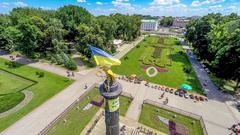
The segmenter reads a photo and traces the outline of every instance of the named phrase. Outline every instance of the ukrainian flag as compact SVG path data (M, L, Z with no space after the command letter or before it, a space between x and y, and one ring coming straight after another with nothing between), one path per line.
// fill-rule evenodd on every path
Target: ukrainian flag
M90 47L90 48L92 52L92 54L97 65L102 66L107 66L120 65L121 63L121 61L115 58L109 54L102 50L98 48L91 46Z

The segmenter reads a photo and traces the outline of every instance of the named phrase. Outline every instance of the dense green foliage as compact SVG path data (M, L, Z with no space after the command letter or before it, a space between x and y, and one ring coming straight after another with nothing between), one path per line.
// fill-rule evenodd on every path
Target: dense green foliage
M223 16L220 14L210 14L199 19L191 21L187 26L187 31L185 36L187 40L193 47L195 52L201 60L204 60L207 65L216 76L228 80L236 80L236 85L235 90L237 90L239 84L240 78L240 16L233 13L227 16Z
M92 58L88 46L91 45L98 47L107 51L107 52L114 53L115 49L112 44L114 39L122 39L126 41L131 41L140 35L140 18L136 16L117 14L113 14L109 16L100 16L96 17L91 14L85 9L81 7L72 5L67 5L55 10L47 10L32 8L14 8L9 15L0 15L0 48L9 52L17 51L24 55L34 59L43 58L47 59L52 62L64 66L69 69L75 69L75 65L72 61L71 55L72 51L71 50L76 48L82 55L88 58Z
M160 21L160 25L164 27L172 26L174 20L173 17L169 16L170 17L165 17Z

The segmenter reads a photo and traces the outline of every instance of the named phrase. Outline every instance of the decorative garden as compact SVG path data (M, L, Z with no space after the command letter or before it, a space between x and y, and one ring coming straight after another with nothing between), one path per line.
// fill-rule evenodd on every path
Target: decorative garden
M191 66L191 65L178 39L171 37L148 36L121 59L122 64L119 66L113 67L113 71L118 74L123 75L130 76L134 74L143 79L150 82L171 87L178 88L183 83L191 85L193 88L192 92L195 92L203 95L203 91L199 81L197 78L195 73Z
M199 120L186 116L182 115L178 113L167 110L148 104L143 104L143 106L139 121L141 123L155 129L168 134L173 135L203 135L203 130L202 128Z

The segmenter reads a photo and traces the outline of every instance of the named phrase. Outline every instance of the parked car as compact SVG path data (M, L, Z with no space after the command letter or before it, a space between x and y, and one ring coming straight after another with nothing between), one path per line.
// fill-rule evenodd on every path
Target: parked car
M237 109L240 113L240 104L239 104L237 105L236 106Z
M189 94L187 93L185 93L184 96L185 98L189 98Z

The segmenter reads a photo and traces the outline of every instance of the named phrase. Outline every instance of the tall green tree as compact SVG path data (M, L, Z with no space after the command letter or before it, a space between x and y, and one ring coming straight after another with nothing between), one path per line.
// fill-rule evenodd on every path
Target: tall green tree
M77 48L80 53L84 54L87 58L91 58L91 53L89 49L88 45L92 45L103 49L105 50L107 49L104 45L104 41L103 32L98 25L95 25L95 27L91 27L86 25L87 24L80 24L77 29L78 31L78 33L75 40L77 41Z
M64 27L68 32L67 36L66 34L66 39L73 41L74 40L77 33L77 28L80 23L88 24L92 23L91 22L92 15L84 8L78 6L72 5L67 5L69 6L64 6L58 9L56 15L61 21Z
M173 17L169 16L170 17L165 17L160 21L160 25L166 27L172 26L174 20Z
M17 28L21 33L21 37L19 39L19 45L17 46L17 50L21 51L24 55L34 58L39 57L39 56L36 51L37 47L38 49L38 44L43 35L43 34L40 29L31 22L31 20L27 19L20 19L18 23Z

